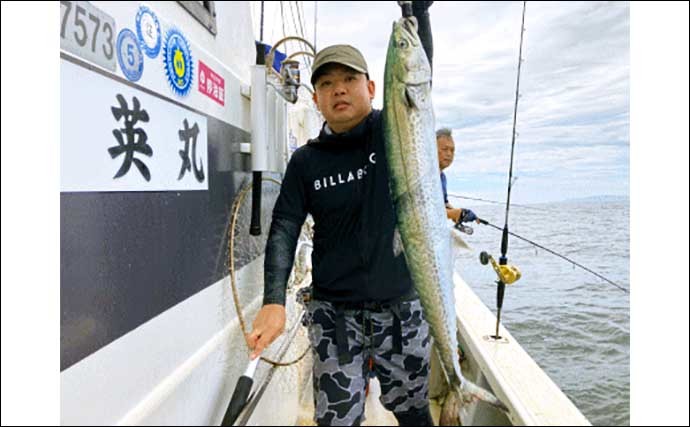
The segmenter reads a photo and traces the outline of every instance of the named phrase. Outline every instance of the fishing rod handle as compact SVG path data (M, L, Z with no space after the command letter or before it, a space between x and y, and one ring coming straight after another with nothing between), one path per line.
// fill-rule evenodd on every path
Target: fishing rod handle
M251 390L253 382L252 378L245 376L241 376L238 381L227 409L221 424L221 426L232 426L247 402L247 399Z

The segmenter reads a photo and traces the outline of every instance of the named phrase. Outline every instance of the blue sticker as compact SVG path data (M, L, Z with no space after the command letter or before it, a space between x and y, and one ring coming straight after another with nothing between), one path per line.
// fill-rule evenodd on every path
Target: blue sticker
M156 15L152 10L145 6L140 6L140 7L136 16L136 28L137 34L141 47L146 55L152 58L157 57L160 51L161 45L161 29L159 21Z
M166 76L174 92L182 97L187 94L191 88L193 77L193 65L190 47L186 39L179 30L173 28L167 32L163 48L163 53Z
M135 34L129 29L124 29L120 31L117 40L117 55L121 70L128 80L135 82L139 80L143 72L144 58Z

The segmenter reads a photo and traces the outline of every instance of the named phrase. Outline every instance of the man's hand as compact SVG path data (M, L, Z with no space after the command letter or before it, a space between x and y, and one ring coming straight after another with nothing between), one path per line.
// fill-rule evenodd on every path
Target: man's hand
M453 208L446 208L447 218L451 219L454 223L458 223L460 219L462 213L462 209L458 208L457 209Z
M253 360L283 332L285 328L286 318L285 306L278 304L267 304L261 308L253 323L253 330L245 337L248 347L253 350L250 359Z
M474 213L474 212L469 209L454 208L450 208L446 207L447 218L453 220L454 223L466 222L470 222L474 221L480 223L479 219Z

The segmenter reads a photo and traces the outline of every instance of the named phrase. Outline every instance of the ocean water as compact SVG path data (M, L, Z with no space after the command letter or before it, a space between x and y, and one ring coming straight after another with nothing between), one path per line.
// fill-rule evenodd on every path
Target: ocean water
M522 277L516 284L506 287L501 321L523 347L594 425L630 425L629 399L630 395L629 348L630 339L628 295L597 277L551 254L510 235L508 254L509 263L514 264L521 270ZM512 206L509 219L509 230L576 261L608 278L625 289L629 289L629 206L627 200L614 202L588 202L533 205L531 209ZM487 226L471 223L475 234L463 236L472 250L456 251L454 267L490 309L496 314L496 276L490 265L480 265L479 254L483 249L499 259L501 232ZM502 228L505 218L505 207L498 205L473 206L460 200L453 200L455 207L470 207L478 216Z

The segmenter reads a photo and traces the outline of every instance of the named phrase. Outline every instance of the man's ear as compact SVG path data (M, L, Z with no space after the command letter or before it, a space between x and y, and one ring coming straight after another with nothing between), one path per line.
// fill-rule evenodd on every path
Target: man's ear
M375 95L375 83L373 80L369 80L367 83L370 101L374 99Z
M318 110L318 98L316 93L315 91L312 95L312 97L313 101L317 108Z

